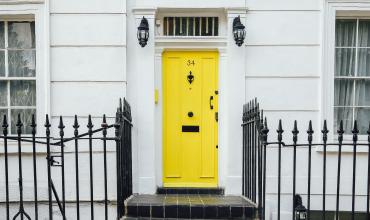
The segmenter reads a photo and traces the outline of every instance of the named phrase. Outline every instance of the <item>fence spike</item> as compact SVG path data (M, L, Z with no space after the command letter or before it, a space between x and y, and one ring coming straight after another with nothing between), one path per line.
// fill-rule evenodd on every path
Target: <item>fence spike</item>
M369 127L367 131L368 136L368 140L370 143L370 121L369 123Z
M344 131L343 126L343 122L341 119L340 123L338 131L337 129L338 137L338 141L341 142L343 141L343 137Z
M9 126L7 122L7 117L4 113L2 125L4 137L5 136L8 134L8 128Z
M327 139L327 135L329 132L329 130L327 128L327 121L325 120L324 119L323 130L321 131L323 135L323 139L326 143Z
M64 129L65 127L63 123L63 119L61 115L59 119L61 120L59 120L59 124L58 128L60 129Z
M267 122L267 118L265 116L264 123L264 128L269 131L268 129Z
M32 115L30 128L31 126L32 130L31 132L34 136L36 134L36 130L37 124L36 123L35 116L33 113Z
M260 121L261 119L261 124L263 127L264 116L264 112L265 111L261 110L261 114Z
M49 121L49 116L50 115L46 114L46 118L45 125L43 125L47 128L50 128L51 126L51 125Z
M46 118L45 125L44 125L46 128L46 135L49 136L50 134L50 129L51 125L49 121L49 116L50 115L46 114Z
M310 119L309 124L309 126L307 132L309 134L313 134L314 132L312 126L312 122Z
M79 129L78 119L76 114L74 117L74 121L73 128L77 129L78 127Z
M357 143L358 137L359 130L357 124L357 120L354 121L353 131L352 129L353 136L353 140L355 143L356 141Z
M309 123L309 126L307 131L308 137L308 141L311 142L312 142L312 138L313 140L312 136L314 132L313 128L312 127L312 121L310 119Z
M278 141L281 142L282 140L282 134L284 131L282 127L282 121L280 118L277 132L278 134Z
M298 134L299 132L297 124L297 120L295 120L294 123L294 127L292 133L294 134Z
M88 121L87 128L90 130L92 130L93 126L92 122L91 115L88 116Z
M299 132L297 124L297 120L294 121L294 126L292 131L293 137L293 141L296 142L297 142L298 138L298 134Z
M18 117L16 125L17 129L17 134L21 134L22 133L22 129L23 123L22 123L20 114L18 114L18 116L16 117Z
M63 137L64 135L64 131L63 130L65 127L63 123L63 119L61 115L60 117L59 124L58 128L60 129L60 136Z
M76 114L74 117L74 122L73 126L74 130L74 135L77 136L78 136L78 128L80 127L78 123L78 119Z
M262 134L262 138L263 142L265 142L266 144L268 137L267 138L269 131L267 124L267 119L265 116L264 123L262 130L261 129Z
M353 128L352 133L354 134L358 134L359 132L357 123L357 119L356 121L355 119Z

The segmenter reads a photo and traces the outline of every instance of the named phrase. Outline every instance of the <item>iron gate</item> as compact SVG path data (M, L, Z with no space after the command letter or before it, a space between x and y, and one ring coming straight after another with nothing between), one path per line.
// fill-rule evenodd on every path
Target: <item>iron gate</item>
M14 219L39 219L40 215L39 210L40 203L46 202L48 205L48 219L52 220L55 216L53 205L57 204L59 213L63 219L67 219L66 202L72 202L75 208L75 213L76 219L81 219L81 203L89 202L90 208L90 219L94 219L96 213L94 206L100 202L104 204L104 218L108 220L108 207L110 203L116 202L117 210L116 216L118 220L125 214L124 205L124 200L132 194L132 179L131 132L132 122L130 106L126 99L120 101L113 124L107 124L107 117L103 115L102 123L98 128L93 129L92 117L89 115L87 119L87 131L80 134L80 126L77 115L74 118L73 129L73 133L72 137L65 137L65 127L62 115L59 119L58 132L57 137L51 136L51 119L46 115L44 136L41 131L36 132L37 125L34 114L30 124L24 125L19 114L16 126L16 135L9 135L9 126L6 114L2 121L3 134L0 138L3 142L4 151L5 187L5 216L1 217L7 220ZM26 152L24 144L31 145L32 161L33 199L24 200L24 171L29 172L29 167L24 167L23 163ZM18 189L19 197L18 201L11 201L10 198L10 176L9 163L13 152L16 152L18 164ZM97 166L95 159L100 155L95 155L96 150L102 151L103 163L98 165L103 167L103 182L104 194L102 199L94 193L94 165ZM81 197L81 187L85 189L86 185L82 186L80 182L82 175L86 172L85 167L81 167L81 151L87 146L88 161L89 197L88 201L82 201ZM108 169L108 153L113 151L116 155L116 163L115 167L117 180L115 184L111 184L109 180L114 179ZM66 196L66 190L70 191L66 185L66 176L74 175L74 191L75 195L73 201L67 201ZM47 178L47 201L43 201L39 196L40 187L39 182ZM46 172L39 171L42 166L36 157L41 154L46 153ZM116 201L111 201L107 191L111 187L117 187ZM66 159L65 147L69 144L74 151L71 152L72 158ZM30 126L32 131L30 135L22 133L22 126ZM33 216L30 215L24 206L29 203L33 204ZM18 211L15 213L11 213L9 205L14 203L18 205ZM53 177L60 172L59 192ZM66 164L73 164L73 170L66 171ZM13 151L11 143L16 144L17 150ZM108 132L114 129L113 135Z

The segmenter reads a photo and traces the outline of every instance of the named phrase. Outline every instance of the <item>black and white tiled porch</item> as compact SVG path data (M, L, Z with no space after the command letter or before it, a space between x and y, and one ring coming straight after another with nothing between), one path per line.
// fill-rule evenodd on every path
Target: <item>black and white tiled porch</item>
M223 195L223 189L170 189L158 189L157 194L153 195L134 195L125 201L126 215L124 219L128 220L141 219L249 219L253 219L256 209L255 205L241 196L229 196Z

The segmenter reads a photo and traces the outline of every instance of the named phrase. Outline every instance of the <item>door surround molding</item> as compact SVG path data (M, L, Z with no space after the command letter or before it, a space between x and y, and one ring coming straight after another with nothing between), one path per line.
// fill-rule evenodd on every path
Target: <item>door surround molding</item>
M168 50L173 51L218 51L219 55L219 69L218 73L219 83L218 87L219 89L219 113L218 136L218 143L222 143L219 141L228 137L225 137L226 132L223 131L224 128L221 123L225 113L222 107L225 103L222 94L222 90L225 86L221 80L226 76L227 54L226 45L227 47L227 38L223 37L202 37L198 38L168 37L157 37L155 40L155 59L154 63L155 67L154 74L155 83L154 87L158 91L159 97L159 102L155 106L155 123L154 127L155 133L155 177L156 185L162 187L163 185L163 106L162 67L162 56L163 52ZM226 187L227 168L227 147L219 147L218 152L218 183L219 187Z

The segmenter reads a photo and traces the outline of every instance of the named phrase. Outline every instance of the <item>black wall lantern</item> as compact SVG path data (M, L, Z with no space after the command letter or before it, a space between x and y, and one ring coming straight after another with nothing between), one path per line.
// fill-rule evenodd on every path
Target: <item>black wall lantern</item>
M302 199L300 195L295 195L295 218L293 219L298 220L306 220L307 218L307 210L302 204Z
M149 27L148 20L144 17L143 17L138 28L137 35L138 40L141 47L145 47L147 44L149 37Z
M240 16L234 18L233 23L233 31L234 39L236 43L239 47L244 43L245 35L246 35L245 26L241 23L240 18Z

